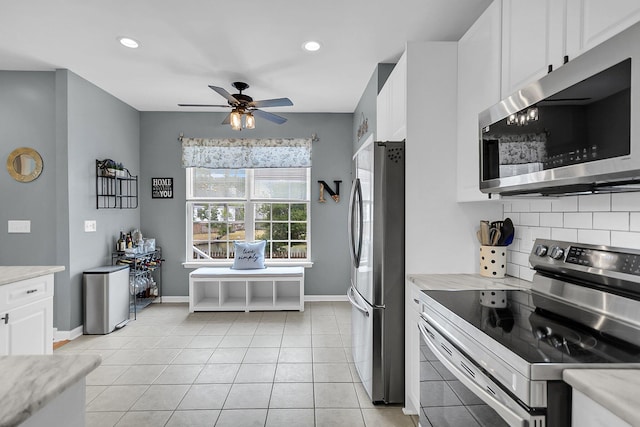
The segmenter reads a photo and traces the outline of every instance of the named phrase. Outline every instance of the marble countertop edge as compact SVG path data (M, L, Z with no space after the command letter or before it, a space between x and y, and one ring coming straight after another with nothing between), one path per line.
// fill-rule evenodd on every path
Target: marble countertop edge
M0 381L4 385L0 390L0 399L3 403L0 407L0 426L13 426L18 425L99 366L102 359L100 355L36 355L0 356Z
M640 380L640 370L632 368L628 369L567 369L563 371L563 380L575 389L609 410L618 417L632 425L640 425L640 413L638 409L640 405L640 396L637 391Z
M532 282L510 276L501 279L485 277L478 274L468 273L470 274L407 274L405 278L422 290L466 290L489 289L530 289Z
M64 266L57 266L0 266L0 285L5 285L11 283L58 272L66 270Z

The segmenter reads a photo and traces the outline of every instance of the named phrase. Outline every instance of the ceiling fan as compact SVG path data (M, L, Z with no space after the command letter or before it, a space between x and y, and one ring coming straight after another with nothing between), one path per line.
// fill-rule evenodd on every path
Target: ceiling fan
M240 92L233 95L223 88L211 85L208 86L223 97L228 101L228 105L192 104L178 104L178 106L187 107L231 107L232 111L221 124L230 124L234 130L242 130L242 116L245 116L245 128L254 128L255 124L253 115L263 118L277 124L281 124L286 123L287 119L278 115L261 110L260 108L269 107L290 106L294 105L289 98L280 98L254 101L253 98L242 93L249 85L243 82L233 82L232 86Z

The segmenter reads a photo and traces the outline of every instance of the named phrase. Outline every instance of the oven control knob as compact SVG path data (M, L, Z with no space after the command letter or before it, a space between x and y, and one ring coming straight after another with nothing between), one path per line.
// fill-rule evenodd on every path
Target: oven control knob
M555 246L551 248L549 255L552 259L558 260L562 258L564 255L564 249L557 246Z
M541 257L547 254L547 250L548 250L547 246L539 244L539 245L536 246L534 250L535 255L536 255Z

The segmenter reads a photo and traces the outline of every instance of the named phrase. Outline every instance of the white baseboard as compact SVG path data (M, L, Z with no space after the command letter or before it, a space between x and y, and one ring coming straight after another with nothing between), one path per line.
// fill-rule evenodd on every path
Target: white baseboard
M76 339L77 338L83 335L83 325L81 325L70 331L61 331L54 327L53 341L56 342Z
M188 303L189 301L189 297L187 296L163 296L159 299L162 301L158 301L158 297L154 302L170 303Z
M304 302L331 302L348 301L346 294L344 295L304 295Z

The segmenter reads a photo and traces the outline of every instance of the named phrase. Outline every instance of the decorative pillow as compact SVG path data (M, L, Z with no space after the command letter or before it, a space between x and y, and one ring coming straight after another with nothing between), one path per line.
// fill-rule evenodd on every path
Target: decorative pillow
M261 269L265 268L264 261L264 250L265 252L266 241L251 242L243 242L235 241L234 243L235 251L233 269Z

